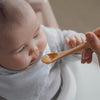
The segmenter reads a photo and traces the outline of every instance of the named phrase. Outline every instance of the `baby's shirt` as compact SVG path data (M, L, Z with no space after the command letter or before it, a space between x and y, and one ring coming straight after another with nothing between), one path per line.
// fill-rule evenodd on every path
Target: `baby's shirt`
M48 43L43 53L42 55L41 53L39 60L34 64L33 64L26 69L21 71L13 71L5 69L2 67L0 67L0 97L2 98L6 98L3 100L51 100L55 94L56 94L59 89L61 85L61 70L60 68L62 67L61 64L65 59L66 63L67 61L70 62L70 59L75 59L73 61L76 60L77 57L74 55L68 56L70 57L65 57L64 60L61 60L58 61L51 64L45 64L41 62L40 58L44 55L51 52L56 52L65 50L65 43L64 43L66 35L67 37L73 34L77 34L77 32L72 31L68 30L70 31L64 30L66 31L60 31L62 30L52 28L48 28L44 26L41 26L47 38Z

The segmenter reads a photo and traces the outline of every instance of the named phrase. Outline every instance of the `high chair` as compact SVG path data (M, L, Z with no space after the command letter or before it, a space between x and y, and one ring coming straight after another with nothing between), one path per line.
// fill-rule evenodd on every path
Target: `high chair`
M84 88L88 88L87 85L88 87L88 83L84 85L82 83L82 82L87 81L85 74L88 66L88 70L90 70L90 74L88 75L87 75L90 79L91 77L92 76L88 76L91 75L93 76L91 72L95 69L95 67L97 68L99 66L97 60L97 58L95 58L93 63L88 65L89 64L86 64L84 65L79 62L78 61L75 65L73 62L71 64L75 67L70 67L66 65L66 66L62 64L61 69L62 67L62 72L63 84L61 92L57 100L83 100L85 99L81 99L84 97L82 97L84 94L83 95L81 84ZM44 24L44 25L49 27L58 28L59 26L57 22L51 7L49 2L48 0L33 0L35 3L36 1L36 3L32 4L33 9L36 9L34 8L36 5L34 7L34 4L36 4L39 1L40 1L45 4L45 8L43 8L45 12L42 13L44 13L44 17L41 12L42 11L37 10L39 11L36 11L38 17L40 21L40 24ZM91 84L91 88L93 86L92 82ZM91 100L89 99L88 99L89 97L86 99L85 100ZM98 73L97 69L96 72L93 73ZM90 90L87 91L90 92ZM82 75L81 73L82 71ZM81 93L79 93L80 91ZM100 97L99 95L98 97ZM80 95L81 94L81 96Z

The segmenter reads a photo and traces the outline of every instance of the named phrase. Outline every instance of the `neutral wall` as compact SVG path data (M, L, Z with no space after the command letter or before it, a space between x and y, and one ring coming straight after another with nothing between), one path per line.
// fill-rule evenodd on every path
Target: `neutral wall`
M100 0L49 0L53 9L55 15L58 23L61 29L71 29L75 30L79 32L84 32L84 33L88 31L91 31L97 27L99 27L100 25Z

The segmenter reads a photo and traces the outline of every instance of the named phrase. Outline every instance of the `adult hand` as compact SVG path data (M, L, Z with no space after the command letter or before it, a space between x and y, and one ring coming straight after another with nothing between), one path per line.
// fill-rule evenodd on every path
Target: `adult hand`
M92 32L90 32L86 33L86 39L89 44L89 48L85 49L82 54L82 58L81 62L83 63L87 63L85 62L90 63L92 62L92 55L94 51L97 55L99 62L100 64L100 41L98 37L100 36L100 27L96 29Z

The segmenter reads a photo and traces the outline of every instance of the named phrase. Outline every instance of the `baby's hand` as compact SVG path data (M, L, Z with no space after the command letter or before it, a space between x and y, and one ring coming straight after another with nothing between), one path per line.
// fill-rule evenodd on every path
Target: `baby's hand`
M85 42L86 39L85 36L79 35L74 35L70 36L70 37L65 39L65 42L69 50L70 49L76 47L76 46L81 44ZM76 53L82 53L80 51Z

